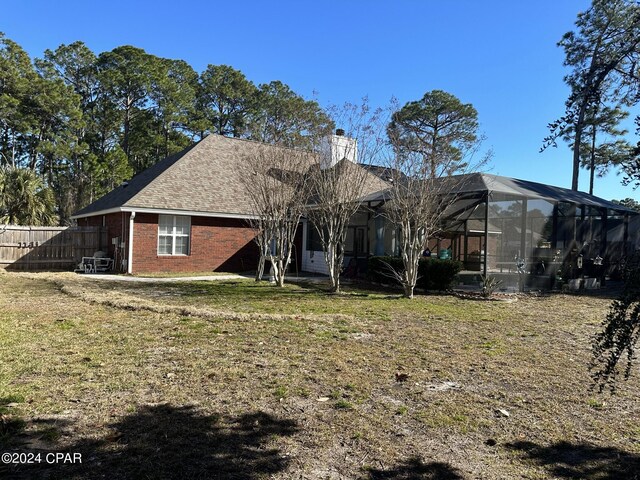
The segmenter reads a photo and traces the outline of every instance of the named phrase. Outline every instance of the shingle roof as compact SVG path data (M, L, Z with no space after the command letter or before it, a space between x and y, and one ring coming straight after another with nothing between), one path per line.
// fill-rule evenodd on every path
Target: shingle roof
M205 214L252 215L251 203L243 180L246 170L241 169L243 158L262 148L284 148L258 142L215 135L211 135L180 152L162 160L91 204L75 213L74 217L82 217L124 207L131 208L201 212ZM567 201L573 203L636 213L624 207L592 195L563 188L522 180L483 173L475 173L467 175L452 177L442 180L453 183L451 191L466 192L488 192L526 198L542 198L553 201ZM386 179L388 172L386 168L370 166L360 166L367 169L368 174L363 201L383 200L388 197ZM302 174L315 162L310 152L308 165L299 165Z
M193 148L197 145L197 143L179 152L164 159L145 170L89 205L76 212L73 216L85 216L92 213L107 210L132 204L135 197L154 180L173 165L177 161L187 154Z
M247 193L243 177L247 172L241 168L243 158L260 148L284 148L258 142L215 135L210 135L194 145L161 161L132 178L125 187L123 184L88 206L75 213L73 217L83 217L120 207L198 212L205 214L251 215L252 211L250 199ZM369 174L367 193L372 193L387 186L374 174ZM299 165L304 173L315 162L310 152L308 165Z

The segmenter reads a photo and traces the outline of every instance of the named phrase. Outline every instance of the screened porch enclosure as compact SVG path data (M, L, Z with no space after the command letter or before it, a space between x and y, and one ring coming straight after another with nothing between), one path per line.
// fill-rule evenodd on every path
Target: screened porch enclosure
M517 286L523 274L528 285L543 288L553 288L556 283L581 278L593 278L602 283L606 275L615 275L624 257L634 249L637 232L629 228L630 219L638 214L626 208L587 194L530 182L484 174L463 177L456 195L461 197L446 212L441 238L432 240L429 246L431 250L450 249L452 258L462 261L465 274L471 273L500 276L506 287Z
M440 233L425 244L433 257L460 260L464 266L459 278L477 287L481 274L495 276L503 281L502 288L509 289L525 286L544 289L554 288L576 279L591 279L585 285L603 284L605 277L618 274L625 257L640 246L640 215L635 211L589 194L532 182L487 174L478 173L441 179L448 184L445 190L453 196L452 201L443 213ZM394 201L385 190L363 199L361 208L350 221L345 247L345 269L362 275L366 270L368 256L396 256L400 254L401 232L385 217L386 204ZM327 274L321 244L315 228L304 219L302 266L305 271Z

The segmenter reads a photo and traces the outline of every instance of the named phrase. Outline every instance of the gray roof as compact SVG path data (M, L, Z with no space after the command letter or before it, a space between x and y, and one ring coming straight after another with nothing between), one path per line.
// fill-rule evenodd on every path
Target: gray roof
M599 197L582 192L560 187L535 182L483 173L476 173L458 177L467 177L462 183L462 191L466 192L479 191L487 191L493 194L500 194L511 197L522 197L530 199L541 199L574 203L575 204L637 213L630 209Z
M74 216L86 216L103 211L121 207L200 212L209 214L252 215L251 203L242 180L243 173L239 165L245 155L258 148L281 148L246 140L225 137L220 135L209 135L185 150L164 159L129 180L127 186L121 185L95 202L77 212Z
M456 194L469 194L464 197L478 197L488 192L494 201L501 198L511 198L544 199L552 202L559 201L594 207L611 209L620 212L639 213L633 210L604 199L586 193L555 186L513 178L484 173L473 173L460 175L439 179L449 185L442 191L449 191ZM381 200L389 198L389 192L373 195L368 200Z
M261 148L276 149L284 148L258 142L215 135L210 135L194 145L157 163L83 209L75 213L74 217L90 216L105 211L129 208L198 212L205 214L252 215L251 203L242 176L247 173L241 167L244 158ZM474 173L451 177L442 180L453 184L447 190L460 193L479 194L488 192L495 198L500 195L532 199L540 198L552 201L562 201L632 213L638 213L627 208L585 193L539 183L483 173ZM388 173L386 169L366 166L368 173L363 201L383 200L388 197L386 178ZM315 162L310 152L308 165L300 165L300 173L306 172Z
M258 142L215 135L210 135L199 142L184 150L161 161L129 180L127 185L121 185L101 198L74 214L74 217L90 216L108 210L113 210L125 207L129 209L139 208L146 209L200 212L204 214L249 215L253 213L250 199L243 178L247 171L240 167L244 159L260 148L277 149L284 148ZM387 185L375 175L369 174L367 193L383 190ZM307 165L300 165L300 172L305 173L314 162L313 155L309 152Z
M187 154L191 149L197 145L197 143L185 149L160 161L142 172L92 203L76 212L73 216L85 216L93 213L124 206L136 206L134 198L143 190L155 179L171 167L178 160Z

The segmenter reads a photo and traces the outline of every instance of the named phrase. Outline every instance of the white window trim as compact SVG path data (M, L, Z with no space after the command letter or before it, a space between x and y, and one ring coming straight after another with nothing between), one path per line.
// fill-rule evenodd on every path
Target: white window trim
M182 215L166 215L162 214L158 216L158 224L157 247L157 255L165 257L176 256L189 256L191 249L191 217ZM177 217L187 218L189 222L188 230L189 234L176 234L176 223ZM160 222L161 217L171 217L172 223L172 232L169 234L160 234ZM172 253L160 253L160 237L172 237ZM188 238L188 246L187 253L176 253L176 237L184 238Z

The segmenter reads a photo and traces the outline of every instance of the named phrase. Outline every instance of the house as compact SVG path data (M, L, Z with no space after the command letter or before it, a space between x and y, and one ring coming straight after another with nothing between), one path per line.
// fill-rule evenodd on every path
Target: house
M110 244L103 247L114 260L120 271L131 273L208 271L245 271L255 269L258 259L258 250L254 242L255 231L249 223L254 214L243 176L248 173L241 165L242 159L259 149L280 149L284 148L247 140L210 135L194 145L159 162L73 215L79 226L101 226L107 229ZM298 269L322 271L318 259L323 255L306 254L303 244L312 230L304 220L297 233L295 259ZM331 164L343 160L345 136L333 134L328 141L334 155ZM373 174L368 174L369 194L385 187L385 183ZM349 231L356 239L359 254L364 255L362 231L359 226ZM314 161L309 153L309 164L302 169L309 169Z
M284 148L247 140L210 135L191 147L154 165L74 215L80 226L104 226L111 241L106 248L122 271L130 273L206 271L245 271L255 269L259 254L253 240L255 232L250 223L253 213L242 166L243 159L261 149L279 149ZM528 181L480 173L446 178L458 200L447 208L442 234L430 241L429 248L435 254L445 249L452 258L462 261L467 271L482 273L511 273L515 271L517 259L525 260L527 273L534 276L551 277L564 263L583 255L588 263L601 256L611 270L640 244L637 212L588 194ZM344 158L346 137L337 134L329 137L330 165L349 160L366 171L367 178L360 209L352 218L345 247L345 265L354 265L363 270L370 255L393 255L398 253L399 232L383 218L383 208L389 197L389 172L383 167L358 165L355 156ZM314 227L303 218L296 237L294 259L298 270L321 273L327 272L319 239ZM309 152L308 165L300 165L301 171L307 171L317 162Z

